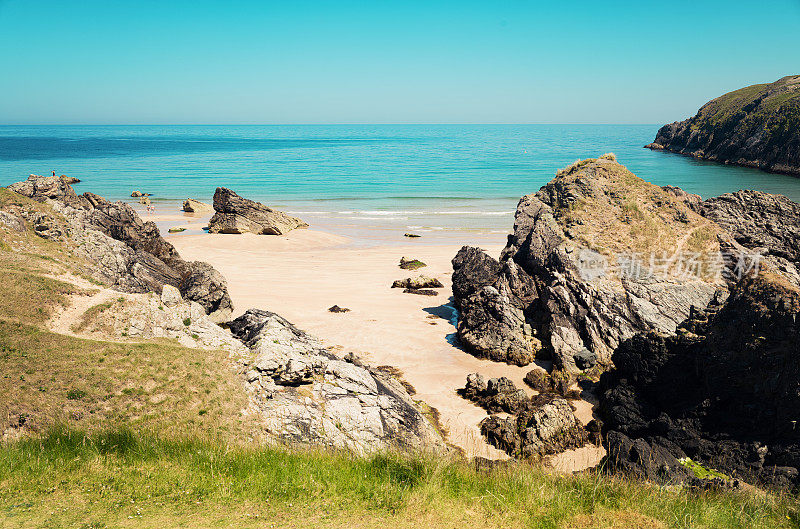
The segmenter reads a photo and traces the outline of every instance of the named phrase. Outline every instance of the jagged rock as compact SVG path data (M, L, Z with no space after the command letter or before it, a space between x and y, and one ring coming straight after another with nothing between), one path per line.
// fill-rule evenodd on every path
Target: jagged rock
M254 201L246 199L226 188L220 187L216 189L213 201L214 215L209 222L209 233L222 233L239 234L248 232L271 235L282 235L296 228L306 227L309 225L298 219Z
M51 200L53 211L63 217L60 221L55 216L37 213L30 219L38 236L50 238L60 238L66 234L76 243L78 255L98 265L85 270L89 275L124 292L136 293L151 292L160 293L164 284L179 288L185 299L200 302L208 313L218 312L214 318L221 322L230 317L232 306L223 277L206 263L184 261L172 245L163 239L155 223L143 221L130 205L122 202L111 203L99 195L88 193L77 196L69 185L60 177L40 177L32 175L28 180L10 185L9 189L39 201Z
M481 422L481 432L491 444L516 457L539 459L544 456L559 453L572 448L578 448L584 445L588 439L587 433L577 420L569 403L565 399L555 398L549 401L539 402L520 411L515 417L505 418L493 415L488 417Z
M420 275L420 276L413 278L408 278L394 281L391 288L417 289L430 288L442 288L443 284L437 279Z
M179 290L171 285L164 285L162 291L160 299L164 306L169 307L173 307L183 302L183 299Z
M131 194L130 196L134 198L139 198L143 196L144 196L143 193L137 190L134 190Z
M510 413L517 413L529 404L529 399L524 390L516 388L512 380L505 377L493 378L486 381L479 373L474 373L467 376L466 386L460 392L463 397L474 402L491 413L505 412Z
M399 265L400 268L406 270L416 270L423 267L428 266L424 262L414 259L407 260L405 257L401 257Z
M366 453L394 448L443 452L446 448L441 437L424 417L402 385L394 379L360 365L338 359L324 348L320 342L276 314L266 311L252 309L229 323L231 331L249 347L251 352L243 367L251 402L249 413L257 415L265 432L270 438L287 442L319 444Z
M734 193L727 193L717 197L710 198L698 204L695 209L702 215L718 224L734 237L738 243L750 249L761 249L764 254L788 260L796 264L800 263L800 205L781 195L770 194L759 191L745 190Z
M63 177L57 176L48 176L30 175L28 179L24 181L11 184L7 189L41 202L47 199L64 199L75 198L76 194Z
M706 103L695 116L687 120L666 125L659 130L654 141L645 147L657 150L666 150L713 161L759 168L768 171L800 175L800 128L797 123L800 118L800 76L788 76L770 84L755 85L731 92Z
M182 208L184 212L195 213L208 213L213 211L213 206L191 198L188 198L183 201Z
M229 319L233 309L233 304L227 288L227 282L220 272L207 263L199 261L190 262L190 274L181 281L179 287L182 295L188 299L200 303L213 321L220 323Z
M75 177L66 176L61 174L61 178L65 181L64 182L71 185L74 184L79 183L82 181L81 180Z
M338 305L334 305L328 309L329 312L336 313L343 313L350 312L350 309L348 308L339 307Z
M535 368L527 373L524 379L525 383L540 394L548 395L553 394L572 400L580 398L580 390L573 388L576 381L575 377L565 371L556 371L550 374L541 368Z
M670 335L689 314L692 307L704 308L726 283L718 273L687 273L685 263L680 267L670 265L669 257L682 246L690 255L702 255L703 262L716 263L720 260L719 227L690 209L684 198L640 179L609 157L580 161L558 172L556 177L536 194L523 197L518 204L513 233L498 262L477 249L462 249L454 260L453 293L459 313L458 338L465 349L479 356L525 365L537 354L551 354L557 367L575 372L596 363L608 366L612 353L620 342L636 334L653 330ZM651 273L647 267L652 256L669 264Z
M683 470L674 471L674 462L666 453L677 460L684 456L737 478L778 486L798 487L797 470L800 466L800 432L796 426L800 400L800 319L800 287L767 260L756 273L745 275L732 289L730 296L717 306L695 313L681 327L677 335L665 336L654 333L638 335L623 342L612 357L616 368L601 378L600 412L609 441L609 455L612 467L650 478L656 473L664 480L679 481L685 478ZM669 470L651 468L646 463L651 460L663 462Z

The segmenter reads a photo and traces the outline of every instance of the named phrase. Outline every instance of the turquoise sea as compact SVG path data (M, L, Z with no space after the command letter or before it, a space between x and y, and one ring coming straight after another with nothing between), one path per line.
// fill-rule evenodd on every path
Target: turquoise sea
M176 209L178 201L190 196L209 202L217 186L227 186L242 195L296 214L313 225L348 230L414 230L422 232L472 231L478 233L506 233L512 228L514 207L521 196L535 191L552 178L556 170L578 159L612 152L638 176L660 185L671 184L706 197L749 187L786 195L800 202L800 179L700 161L691 158L641 148L653 139L659 125L348 125L310 126L0 126L0 185L6 185L34 174L64 174L82 179L75 191L92 191L113 200L129 200L132 189L152 194L156 208Z

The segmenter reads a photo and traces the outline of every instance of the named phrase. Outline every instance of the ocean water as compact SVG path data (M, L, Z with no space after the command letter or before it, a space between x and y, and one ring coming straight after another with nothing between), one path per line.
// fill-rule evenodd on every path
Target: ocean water
M672 184L706 197L747 188L780 193L800 202L800 178L699 161L692 158L641 148L653 139L659 125L333 125L329 126L0 126L0 185L6 185L34 174L64 174L82 179L75 191L92 191L113 200L129 200L133 190L151 193L157 210L177 209L179 201L189 196L209 202L217 186L229 187L241 195L293 213L315 226L336 231L365 234L415 231L432 235L466 231L482 235L507 232L512 229L514 207L521 196L536 191L553 177L556 171L578 159L614 152L620 161L639 176L658 185Z

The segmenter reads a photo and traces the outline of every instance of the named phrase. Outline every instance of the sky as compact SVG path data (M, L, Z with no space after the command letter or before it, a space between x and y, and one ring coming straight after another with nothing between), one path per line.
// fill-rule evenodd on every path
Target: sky
M182 0L0 0L0 124L495 123L663 123L689 118L706 101L731 90L800 73L800 0L674 0L670 2L482 0L438 1Z

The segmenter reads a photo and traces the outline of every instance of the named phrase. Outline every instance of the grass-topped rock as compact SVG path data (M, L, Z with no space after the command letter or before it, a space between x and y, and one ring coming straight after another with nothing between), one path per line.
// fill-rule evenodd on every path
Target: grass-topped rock
M800 175L800 76L786 76L773 83L752 85L723 95L705 104L693 118L666 125L659 130L654 141L645 147L657 150L666 150L719 162L754 167L773 172Z
M689 208L686 197L672 189L663 189L636 176L609 154L596 159L581 160L558 172L555 178L536 193L522 197L516 211L514 232L498 261L477 248L464 247L454 258L453 290L455 303L460 315L457 331L461 346L478 356L525 366L537 356L552 356L557 367L576 372L597 363L608 366L612 352L622 341L640 332L656 331L670 335L689 314L692 306L705 307L724 283L714 265L721 257L717 236L721 229Z

